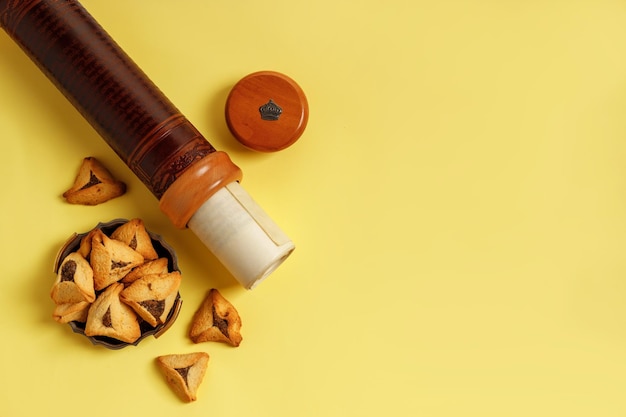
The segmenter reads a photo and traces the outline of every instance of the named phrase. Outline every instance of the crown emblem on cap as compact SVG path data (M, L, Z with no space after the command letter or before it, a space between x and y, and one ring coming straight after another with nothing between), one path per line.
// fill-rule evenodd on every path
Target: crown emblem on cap
M278 120L282 112L282 108L275 103L271 98L269 102L259 107L259 111L261 115L262 120L274 121Z

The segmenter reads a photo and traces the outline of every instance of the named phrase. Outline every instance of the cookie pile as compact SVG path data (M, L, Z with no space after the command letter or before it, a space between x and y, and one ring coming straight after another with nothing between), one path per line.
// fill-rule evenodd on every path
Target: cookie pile
M143 326L153 327L164 324L175 302L182 277L179 271L169 271L167 258L160 258L141 219L132 219L116 228L109 236L99 228L94 229L83 237L77 250L68 254L60 263L50 295L55 304L53 316L56 321L62 323L76 322L84 323L86 336L98 336L112 338L122 342L133 343L140 338Z
M135 344L141 337L168 327L180 307L179 290L182 278L178 269L175 256L169 257L163 250L173 252L157 238L153 239L146 229L142 220L137 218L123 223L116 221L100 225L89 232L72 239L61 251L56 263L56 278L49 295L55 303L53 318L60 323L71 323L73 328L78 327L87 337L94 337L106 346L114 349L127 344ZM189 327L188 336L194 344L209 342L220 342L237 348L243 340L241 333L242 321L237 309L215 288L211 288L207 293L195 312ZM194 402L197 398L197 392L207 370L209 355L205 352L158 355L156 362L170 388L185 402Z

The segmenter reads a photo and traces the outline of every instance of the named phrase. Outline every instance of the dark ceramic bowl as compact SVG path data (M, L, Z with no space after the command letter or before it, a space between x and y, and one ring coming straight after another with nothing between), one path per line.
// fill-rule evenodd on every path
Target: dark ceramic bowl
M179 292L173 306L165 322L154 327L140 319L141 336L135 342L131 343L124 342L113 338L101 336L85 336L95 345L101 345L107 348L116 350L132 345L138 345L140 341L149 336L153 336L157 338L170 328L175 321L182 305L182 300ZM164 257L168 259L168 271L180 271L177 262L177 257L173 248L159 235L147 230L150 236L155 250L160 257ZM54 266L55 275L64 258L69 254L78 250L81 239L89 233L89 231L84 233L78 234L74 233L61 248L57 254ZM129 221L126 219L115 219L105 223L100 223L93 228L100 229L109 237L116 228ZM74 321L69 323L70 326L75 333L85 335L85 323Z

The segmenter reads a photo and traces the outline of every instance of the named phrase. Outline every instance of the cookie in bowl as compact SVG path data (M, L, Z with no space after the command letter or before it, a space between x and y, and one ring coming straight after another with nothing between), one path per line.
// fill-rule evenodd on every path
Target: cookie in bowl
M95 345L102 345L110 349L118 349L131 345L135 345L148 336L159 337L173 324L177 317L182 304L179 289L182 278L174 249L159 235L147 230L141 219L116 219L106 223L100 223L85 233L73 234L58 252L54 267L56 278L50 292L51 298L55 305L52 316L58 323L68 323L74 332L84 335Z

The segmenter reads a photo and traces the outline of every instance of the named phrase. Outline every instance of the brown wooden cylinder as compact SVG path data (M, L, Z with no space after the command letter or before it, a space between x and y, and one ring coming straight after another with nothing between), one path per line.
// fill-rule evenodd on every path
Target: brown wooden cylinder
M214 156L216 150L165 96L133 61L114 41L78 1L71 0L0 0L0 24L13 39L49 78L159 200L172 184L186 171L201 159ZM241 178L241 171L223 154L220 159L224 177L230 180ZM165 213L177 223L184 226L189 212L193 213L197 207L184 207L185 214ZM195 185L204 189L203 194L210 195L205 189L221 182Z

